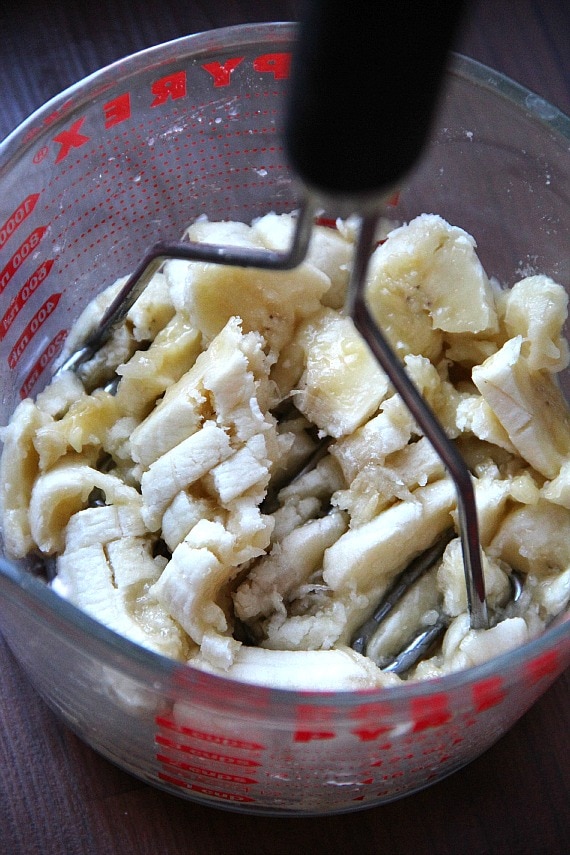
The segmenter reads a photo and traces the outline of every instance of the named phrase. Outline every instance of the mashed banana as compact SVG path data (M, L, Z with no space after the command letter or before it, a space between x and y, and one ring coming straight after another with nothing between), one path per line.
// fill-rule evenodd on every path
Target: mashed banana
M371 643L374 660L349 648L354 631L369 617L394 577L456 521L456 492L441 463L342 309L354 244L350 224L339 222L337 230L316 226L306 262L292 272L268 272L177 260L167 261L128 314L127 322L77 376L65 371L34 400L23 400L2 432L1 521L6 553L16 559L36 553L56 560L55 590L113 630L168 657L241 680L280 687L334 690L398 684L401 678L379 667L403 646L411 629L432 624L442 612L448 624L442 644L404 679L426 679L476 664L535 637L570 600L570 414L556 382L556 373L567 367L570 358L562 330L567 314L566 290L544 275L530 276L504 292L490 281L478 258L474 238L435 215L423 215L389 233L372 254L367 293L370 307L416 384L467 461L473 476L478 508L491 629L470 630L460 541L453 536L438 564L411 590ZM197 222L188 230L193 240L281 249L292 233L292 216L270 214L251 224ZM86 309L69 338L68 352L100 316L120 281ZM329 443L320 461L299 477L293 476L325 437ZM515 570L524 580L522 595L513 603L508 576ZM120 382L110 391L104 384L115 372Z

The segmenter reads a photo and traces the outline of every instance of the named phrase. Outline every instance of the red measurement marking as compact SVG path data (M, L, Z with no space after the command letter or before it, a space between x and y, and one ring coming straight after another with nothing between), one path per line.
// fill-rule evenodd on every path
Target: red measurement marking
M214 734L202 731L176 723L172 720L162 716L158 716L155 720L157 725L178 733L190 736L195 739L222 746L248 750L260 751L265 750L265 746L259 743L242 740L229 737L219 734Z
M29 396L44 370L60 354L67 335L67 330L60 330L44 350L31 370L20 390L21 399Z
M24 139L25 142L28 142L32 140L40 134L41 134L43 130L42 126L38 126L30 129L26 132Z
M256 58L253 62L253 67L255 71L265 73L271 73L276 80L288 78L290 73L291 53L267 53Z
M305 730L299 729L294 732L293 739L296 742L306 743L313 741L334 739L336 737L336 733L331 730Z
M125 93L110 101L103 105L103 109L105 118L105 127L109 128L127 119L131 116L131 99L129 93Z
M155 741L157 744L173 751L177 751L203 759L230 765L255 768L261 765L258 761L243 757L237 757L204 750L187 743L175 741L175 740L160 734L156 734Z
M41 194L37 193L35 194L30 194L15 210L0 227L0 249L4 246L9 239L16 231L20 225L24 222L34 209Z
M503 689L503 680L499 677L492 677L485 680L480 681L473 686L472 693L474 706L476 711L480 712L498 705L503 701L506 695Z
M161 754L157 754L157 760L167 766L171 766L181 771L188 772L195 775L212 778L217 780L248 785L259 783L256 779L244 776L227 773L199 766L195 766L187 762L169 757Z
M244 57L236 57L226 61L223 65L217 61L204 64L201 67L213 77L215 87L220 87L229 86L231 79L231 74L239 65L243 61Z
M62 131L53 138L53 141L58 143L61 147L54 162L58 163L67 157L73 148L79 148L89 141L91 138L79 132L85 120L85 117L81 117L73 123L70 128Z
M293 738L294 742L309 742L315 740L326 740L336 738L336 733L331 727L327 727L328 723L333 718L333 711L325 707L313 707L309 705L300 704L296 706L297 728L294 733Z
M14 275L31 252L36 249L45 233L47 227L43 226L35 229L18 248L11 257L8 262L0 273L0 295L4 291L7 286Z
M384 735L392 729L388 726L379 726L377 727L362 727L350 731L362 742L373 741Z
M29 278L12 301L8 309L0 321L0 341L4 338L19 313L32 295L46 279L52 269L54 262L51 258L41 264L37 269Z
M15 368L22 356L25 350L38 331L55 310L61 297L61 293L57 293L50 296L39 309L30 321L12 349L8 358L8 364L11 369Z
M160 780L174 785L178 787L196 792L229 802L252 803L255 799L245 795L230 793L224 791L211 789L188 782L164 773L160 772L158 776Z
M369 741L373 741L384 735L392 729L393 724L383 724L379 723L384 718L390 720L390 716L392 712L391 708L386 704L380 703L369 703L355 708L350 714L352 718L362 723L351 732L363 742Z
M49 153L49 147L44 145L45 146L40 147L37 151L33 157L33 163L38 164L42 162L46 158Z
M295 708L296 719L300 722L308 723L309 722L315 723L316 722L322 723L332 721L336 711L329 707L322 707L312 706L308 704L297 704Z
M430 728L438 727L450 721L451 715L448 705L448 698L446 694L441 693L427 697L414 699L411 703L413 720L413 732L418 732Z
M186 74L183 70L166 76L153 82L151 86L151 92L155 97L150 106L154 108L164 103L170 99L174 100L185 97L187 93L187 85Z
M550 677L557 675L561 669L561 665L558 652L554 650L545 653L537 657L527 664L526 669L526 673L529 683L534 684L540 682L543 678Z

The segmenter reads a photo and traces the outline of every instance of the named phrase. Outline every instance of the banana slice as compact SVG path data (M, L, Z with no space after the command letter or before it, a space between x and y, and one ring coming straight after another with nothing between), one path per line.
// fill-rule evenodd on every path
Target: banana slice
M49 554L62 552L65 544L65 529L72 515L85 508L90 495L95 487L104 493L107 503L117 504L140 505L141 499L136 489L127 485L117 476L101 472L80 461L70 461L66 460L56 463L49 471L40 474L34 483L29 504L29 525L33 541L42 552Z
M439 216L425 214L390 232L385 242L376 249L371 258L367 296L371 312L399 355L420 354L435 362L441 357L445 334L489 334L499 330L493 290L476 254L474 239L460 228L452 226Z
M14 412L8 426L2 430L3 451L0 463L0 502L1 526L5 547L8 555L17 558L22 558L33 548L34 544L28 512L33 489L39 468L39 457L34 444L36 432L51 421L50 416L39 409L29 398L20 403Z
M532 371L524 354L524 339L519 335L506 342L500 350L472 371L473 380L485 400L505 430L511 442L521 456L546 478L551 479L556 477L570 454L570 414L564 398L551 373L544 371Z
M97 543L64 552L57 559L57 575L52 587L61 595L114 631L145 647L175 659L184 659L188 651L188 644L182 632L170 615L148 592L148 586L157 578L161 568L150 554L147 539L136 537L128 537L107 544ZM129 569L133 567L137 568L134 579Z
M365 343L356 330L352 320L330 309L326 308L302 325L295 340L304 352L305 369L293 397L296 406L307 418L328 435L337 438L350 434L375 413L388 392L389 382L386 375L378 365Z
M193 545L192 542L185 541L174 550L172 557L156 583L151 589L151 593L183 628L196 643L200 644L206 634L227 634L228 626L226 615L218 602L219 592L227 581L230 574L227 564L218 558L211 549L204 545ZM215 533L210 530L208 540L212 546L212 539L216 538L215 548L223 551L231 549L231 539L226 531L218 524L209 524L216 527ZM199 526L204 529L203 521Z
M129 361L117 368L117 373L121 378L116 394L117 404L126 415L136 416L139 421L146 417L158 398L187 372L195 362L201 350L201 334L188 321L184 316L178 313L157 333L148 349L136 352Z
M265 426L263 413L274 403L268 377L271 365L263 351L263 340L258 333L243 334L239 318L230 319L224 328L207 349L198 356L193 366L176 382L168 388L162 400L133 432L131 439L132 458L146 468L162 455L200 429L204 421L216 418L221 426L231 426L244 441Z
M299 322L320 309L320 298L329 290L331 283L328 276L306 260L293 271L267 271L250 268L232 268L218 264L177 262L166 266L166 276L172 279L171 291L176 306L182 311L186 311L208 341L212 341L222 330L230 318L236 316L242 319L244 331L256 331L262 333L270 352L275 357L292 337ZM202 221L190 230L190 237L213 243L229 243L260 248L264 245L248 226L223 223L217 224Z
M143 475L141 481L141 488L143 500L143 513L145 521L151 531L157 531L160 527L163 513L178 494L207 474L221 462L231 456L232 452L229 438L224 430L219 427L212 421L206 421L202 427L155 461Z
M69 452L83 453L88 445L95 450L95 455L105 445L107 434L120 417L120 410L114 396L102 390L98 390L89 395L84 393L72 403L63 417L58 420L53 420L37 429L34 444L39 455L39 466L42 471L46 471Z
M140 503L91 507L78 511L70 518L65 531L65 552L72 552L97 543L103 544L113 541L119 541L123 538L142 537L148 533L142 519ZM132 572L139 572L136 564L126 570Z
M564 334L563 326L568 314L568 295L565 289L549 277L542 275L538 275L525 278L501 294L504 304L504 324L510 338L520 335L528 342L527 360L530 371L540 371L545 370L557 372L567 367L570 360L569 346Z
M321 298L322 304L337 309L342 308L348 283L354 248L354 241L338 230L317 224L313 227L307 254L306 261L326 274L330 280L330 287ZM252 226L252 233L267 248L284 252L291 244L295 223L295 219L289 214L278 215L271 213L254 222Z
M192 656L188 663L202 670L220 674L242 682L298 691L330 691L332 685L338 691L347 691L394 685L400 681L397 677L380 671L371 660L344 646L331 650L287 651L241 646L231 666L227 669L217 668L201 653Z
M504 519L488 548L489 554L506 562L512 567L524 572L544 577L556 572L566 571L570 566L570 510L541 500L535 505L519 506L510 511Z
M368 523L348 530L324 554L323 577L325 581L334 591L355 592L359 594L372 594L372 599L380 599L379 588L385 587L392 577L406 566L416 554L427 549L444 530L449 527L456 502L453 484L446 478L416 489L413 501L398 502L380 513Z

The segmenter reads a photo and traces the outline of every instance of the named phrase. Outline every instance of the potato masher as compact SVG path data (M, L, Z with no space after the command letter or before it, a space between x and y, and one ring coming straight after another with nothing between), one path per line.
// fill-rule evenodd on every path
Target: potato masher
M284 252L178 241L156 243L149 249L106 310L98 327L57 371L79 371L125 319L126 314L164 261L172 258L246 267L282 270L295 268L306 256L315 217L323 210L335 216L359 215L359 228L345 309L444 464L455 485L471 628L487 628L488 620L474 489L468 467L410 378L368 310L364 294L368 260L375 243L378 223L388 198L419 157L428 132L448 54L461 12L462 3L437 0L428 4L393 3L389 4L345 3L334 0L314 0L307 4L293 59L285 143L293 170L305 185L304 200L297 213L295 233L290 247Z

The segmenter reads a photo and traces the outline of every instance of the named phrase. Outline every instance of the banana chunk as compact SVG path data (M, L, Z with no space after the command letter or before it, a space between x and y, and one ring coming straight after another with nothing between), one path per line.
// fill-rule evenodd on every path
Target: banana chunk
M412 415L398 396L391 396L381 404L379 413L349 435L341 438L332 446L331 453L339 462L346 480L350 484L362 469L371 464L383 464L387 456L406 447L415 431Z
M246 621L268 615L282 607L283 601L292 590L308 579L318 569L322 567L324 551L330 546L346 531L347 521L343 514L337 511L320 519L310 520L288 534L274 546L271 552L262 558L248 574L247 578L237 590L234 596L234 607L239 618ZM295 556L295 561L291 560L291 555Z
M190 646L172 617L148 592L149 585L160 575L160 566L150 555L146 539L137 537L127 537L121 540L105 544L95 542L79 548L65 551L57 559L57 576L54 582L54 589L87 613L118 633L143 646L174 659L184 659ZM132 567L137 567L136 578L132 578L128 571Z
M28 512L34 485L39 471L39 457L34 442L38 430L51 421L50 417L41 411L29 398L18 405L8 426L2 430L3 451L0 463L0 510L2 517L2 533L7 553L16 558L22 558L35 546Z
M63 550L65 539L65 529L72 515L87 506L90 495L94 489L102 490L107 502L119 505L138 505L141 501L139 493L113 474L103 473L80 461L69 461L65 459L37 477L31 492L29 507L29 524L33 541L41 551L47 554L58 553Z
M158 580L151 590L152 594L184 629L195 642L201 643L205 635L212 633L221 634L228 630L227 618L221 606L216 602L220 589L227 580L228 572L227 566L206 546L195 546L185 541L176 548L171 559ZM227 534L223 531L222 538Z
M511 566L528 573L544 577L555 572L566 571L570 566L570 510L540 500L536 505L526 505L513 509L505 518L489 546L489 554L503 560Z
M384 463L370 463L364 466L351 482L349 488L337 490L333 498L334 505L349 512L352 527L358 527L376 517L383 510L398 500L415 502L414 492L419 487L438 480L444 477L445 470L441 460L425 437L386 457Z
M263 335L270 353L276 356L292 337L298 324L321 307L320 299L331 287L331 279L321 270L306 261L293 271L266 271L255 269L230 268L223 265L197 262L168 264L165 274L175 280L171 288L176 306L189 314L208 341L212 341L222 330L230 318L236 316L242 319L244 332L257 331ZM228 224L211 224L207 230L209 243L224 243L228 235ZM234 245L260 247L264 245L247 231L240 229ZM197 230L191 230L190 236L203 237L208 224L200 224Z
M527 357L529 369L533 371L560 371L568 366L570 359L569 345L564 336L563 328L568 312L568 295L565 289L549 277L540 275L526 278L515 284L512 289L503 292L505 327L510 337L521 335L527 343L528 352Z
M210 469L206 482L224 507L243 494L254 489L259 496L258 501L262 501L270 476L269 469L271 461L264 435L258 435L250 438L244 446L235 452L228 458Z
M97 543L107 543L113 541L119 541L123 538L142 537L148 533L142 518L141 505L133 502L129 504L120 504L91 507L76 512L70 519L65 530L65 548L66 552L78 550ZM138 572L137 564L122 570Z
M187 372L194 363L201 350L201 335L182 315L177 314L156 334L149 349L135 352L128 362L117 367L117 374L122 378L117 388L116 401L124 414L137 417L139 421L146 417L158 398Z
M164 397L134 431L131 437L131 451L133 459L147 468L161 456L200 429L204 422L216 418L221 425L230 426L246 439L259 430L264 420L262 413L273 403L271 386L268 379L270 364L262 350L263 340L257 333L243 334L240 320L233 316L214 340L197 358L193 366L166 390Z
M295 404L301 412L327 434L336 438L350 434L375 413L388 392L389 384L387 376L377 364L365 343L357 332L351 319L341 315L331 309L322 309L320 313L300 327L295 343L305 352L305 369L294 395Z
M408 564L415 555L428 548L431 544L451 523L451 513L455 507L455 490L449 479L442 479L414 491L414 501L399 502L384 510L368 523L348 530L327 551L324 556L323 579L335 591L356 591L367 594L388 581Z
M474 383L504 429L517 452L549 480L556 477L570 454L570 413L561 391L550 372L532 370L524 353L524 339L519 335L507 341L499 351L473 370L472 375Z
M332 650L318 650L286 651L242 646L237 653L231 666L227 668L216 667L200 653L194 654L189 660L190 664L202 670L223 675L242 682L298 691L329 691L331 686L340 691L347 691L394 685L399 678L381 671L370 660L347 647L342 647Z
M39 456L39 466L42 471L46 471L69 452L82 453L89 445L96 453L105 446L108 433L121 415L114 396L102 390L98 390L90 395L83 393L72 403L62 418L48 422L37 430L34 443Z
M326 227L317 224L313 228L307 254L306 261L326 274L330 280L330 286L320 299L323 304L336 309L342 308L348 283L354 249L354 241L340 230ZM266 247L273 250L284 251L290 247L295 224L294 218L288 214L279 215L271 213L252 223L252 234Z
M152 532L159 529L164 512L177 494L207 474L213 468L232 454L229 438L224 430L210 420L203 427L156 460L143 475L141 481L141 488L143 500L143 512L146 523Z
M499 331L493 290L475 251L475 240L463 230L449 224L439 216L425 214L390 232L385 242L378 247L372 257L369 276L368 297L372 312L401 356L407 353L421 353L433 359L441 347L442 333L489 333Z

